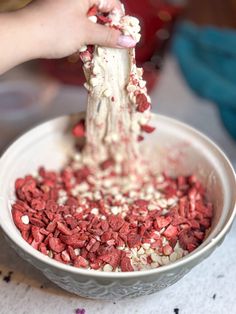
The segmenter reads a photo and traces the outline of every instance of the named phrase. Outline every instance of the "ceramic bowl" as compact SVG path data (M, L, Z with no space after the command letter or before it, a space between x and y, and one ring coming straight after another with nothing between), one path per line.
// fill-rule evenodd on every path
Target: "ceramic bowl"
M195 173L206 187L209 200L213 202L214 208L214 216L211 231L205 241L194 252L171 264L156 269L136 272L112 273L80 269L60 263L40 253L25 242L13 222L11 214L11 203L15 199L14 190L14 182L16 178L35 172L40 165L56 170L63 166L73 149L73 140L69 131L75 117L67 116L55 119L40 125L28 132L11 145L1 158L0 163L0 180L1 184L0 197L0 223L6 239L21 257L39 269L48 278L62 288L72 293L85 297L97 299L122 299L128 297L136 297L154 293L177 282L196 265L206 258L221 244L230 228L235 214L236 186L235 174L231 165L224 153L209 139L194 129L173 119L155 114L153 122L157 129L143 144L143 152L152 156L149 161L160 170L164 170L174 175Z

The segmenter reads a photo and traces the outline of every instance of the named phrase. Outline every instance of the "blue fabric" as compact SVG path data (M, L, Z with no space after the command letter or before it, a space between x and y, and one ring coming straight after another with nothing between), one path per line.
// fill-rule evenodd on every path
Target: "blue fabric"
M223 123L231 135L236 139L236 32L228 29L219 29L215 27L200 27L188 22L182 22L178 27L172 45L172 50L178 60L183 73L190 87L199 95L214 102L218 107Z

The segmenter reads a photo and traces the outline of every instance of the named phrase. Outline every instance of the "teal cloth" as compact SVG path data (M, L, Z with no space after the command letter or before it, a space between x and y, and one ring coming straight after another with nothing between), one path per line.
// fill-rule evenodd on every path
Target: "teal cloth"
M229 133L236 139L236 32L228 29L221 29L214 27L200 27L188 22L182 22L178 27L172 43L172 51L176 56L185 77L189 85L198 95L214 102L218 107L223 122Z

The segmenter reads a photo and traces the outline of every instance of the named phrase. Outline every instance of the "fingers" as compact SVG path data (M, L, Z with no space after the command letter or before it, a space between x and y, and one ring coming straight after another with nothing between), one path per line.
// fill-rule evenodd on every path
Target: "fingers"
M106 13L111 12L115 10L122 12L122 6L119 0L89 0L88 3L88 9L92 7L93 6L97 6L99 10L100 11Z
M93 22L88 21L86 28L87 33L86 36L86 44L98 45L106 47L119 48L130 48L135 46L136 44L135 40L131 37L122 35L119 31L112 28L97 24L91 23Z

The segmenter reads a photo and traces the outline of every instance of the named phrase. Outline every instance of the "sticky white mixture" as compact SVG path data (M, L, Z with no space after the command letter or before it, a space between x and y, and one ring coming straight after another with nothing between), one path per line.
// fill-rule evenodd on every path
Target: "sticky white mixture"
M136 66L135 55L135 49L117 49L95 46L93 51L87 47L82 48L81 54L81 58L84 63L84 70L87 82L84 84L88 91L88 99L86 121L86 145L83 152L84 162L88 164L97 164L109 158L125 166L127 172L130 172L135 163L140 159L138 138L141 134L141 125L147 125L151 117L150 110L150 98L147 94L146 83L142 77L144 71ZM108 26L118 27L124 34L132 36L136 41L140 41L140 28L138 19L130 16L122 16L117 12L110 15L111 21ZM139 103L140 97L142 103L146 98L146 103L143 108Z

